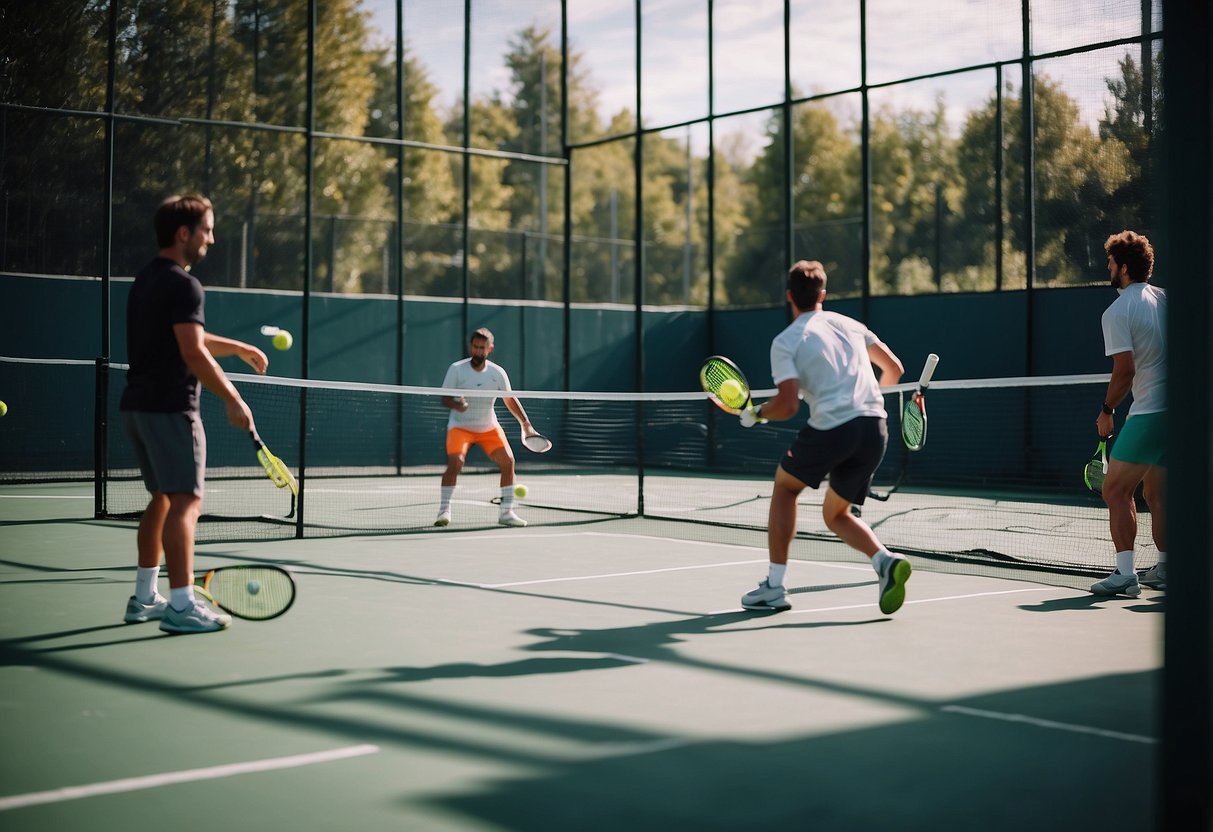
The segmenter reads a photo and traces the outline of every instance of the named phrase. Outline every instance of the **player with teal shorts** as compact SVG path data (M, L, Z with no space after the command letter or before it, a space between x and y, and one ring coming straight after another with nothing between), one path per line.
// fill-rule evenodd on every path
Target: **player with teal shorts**
M1138 597L1142 585L1165 589L1166 529L1166 292L1150 284L1155 254L1147 238L1128 230L1109 237L1105 244L1110 281L1120 295L1101 316L1106 354L1114 359L1112 375L1096 426L1101 437L1113 434L1115 408L1132 392L1133 402L1120 434L1113 446L1102 492L1109 509L1110 532L1116 552L1116 571L1090 587L1093 594ZM1158 562L1139 576L1134 569L1134 550L1137 533L1135 491L1141 485L1152 516L1153 538L1158 550Z

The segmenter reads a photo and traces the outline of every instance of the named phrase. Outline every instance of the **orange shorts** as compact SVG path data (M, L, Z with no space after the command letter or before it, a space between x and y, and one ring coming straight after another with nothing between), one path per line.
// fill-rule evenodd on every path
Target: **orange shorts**
M472 445L480 445L484 452L490 456L502 447L507 447L507 441L503 430L499 425L489 430L481 432L475 432L460 428L448 428L446 440L446 450L448 455L465 455Z

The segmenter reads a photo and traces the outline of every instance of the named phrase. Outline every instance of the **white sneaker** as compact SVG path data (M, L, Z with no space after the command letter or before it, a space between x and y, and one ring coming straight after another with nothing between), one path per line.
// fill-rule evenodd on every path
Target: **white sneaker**
M168 606L168 600L157 593L150 604L144 604L139 602L136 596L131 596L128 602L123 620L127 623L141 623L153 620L159 620L163 618L165 611Z
M444 527L449 525L451 521L451 512L449 508L440 511L433 525L437 527Z
M1116 570L1107 577L1097 582L1090 587L1090 592L1094 594L1104 596L1123 595L1134 598L1140 596L1142 590L1136 574L1123 575Z
M498 523L501 525L513 527L525 527L528 523L519 517L512 509L508 509L500 514Z
M1164 563L1158 563L1138 575L1138 580L1141 585L1155 589L1162 590L1166 588L1166 572Z
M756 588L742 596L741 601L743 608L751 610L760 610L781 611L790 609L791 606L787 599L785 586L774 587L770 586L769 579L764 578Z
M166 609L160 625L160 630L174 634L188 634L217 632L230 626L232 619L230 615L215 612L211 607L195 599L193 605L185 610L178 611L169 604Z

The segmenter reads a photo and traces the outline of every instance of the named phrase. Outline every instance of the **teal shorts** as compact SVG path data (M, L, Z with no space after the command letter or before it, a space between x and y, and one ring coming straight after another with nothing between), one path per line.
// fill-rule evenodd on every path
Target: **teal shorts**
M1129 463L1161 466L1165 466L1166 434L1166 412L1152 413L1132 416L1127 419L1113 446L1110 456L1114 459Z

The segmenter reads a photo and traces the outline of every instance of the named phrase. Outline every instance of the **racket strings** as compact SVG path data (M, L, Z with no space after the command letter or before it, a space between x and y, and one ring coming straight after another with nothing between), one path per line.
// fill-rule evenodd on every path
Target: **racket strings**
M282 570L264 567L240 567L214 570L204 587L214 601L223 608L240 617L250 619L262 619L271 618L284 612L293 602L295 591L294 581Z

